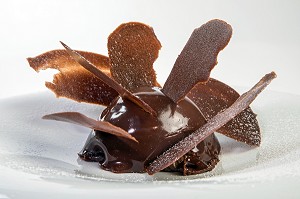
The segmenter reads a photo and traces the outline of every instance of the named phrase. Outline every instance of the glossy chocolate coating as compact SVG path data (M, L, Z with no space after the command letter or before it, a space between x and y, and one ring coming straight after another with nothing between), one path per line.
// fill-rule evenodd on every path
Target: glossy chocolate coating
M111 135L107 133L98 131L93 131L90 135L83 149L79 155L82 159L89 161L98 161L103 169L118 173L131 172L145 172L145 167L159 155L167 149L206 123L205 119L196 105L190 100L186 98L176 104L162 93L158 88L144 88L134 94L139 97L148 104L158 113L157 117L152 116L130 101L122 98L118 98L109 106L104 110L101 116L101 120L109 122L125 130L138 140L138 143L128 139ZM196 147L175 165L168 168L168 171L184 171L185 168L192 168L199 171L211 170L218 161L218 156L220 149L219 143L215 136L211 135Z

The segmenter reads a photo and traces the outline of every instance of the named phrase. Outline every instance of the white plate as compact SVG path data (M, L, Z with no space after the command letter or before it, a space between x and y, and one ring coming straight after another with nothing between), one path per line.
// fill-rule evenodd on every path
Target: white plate
M45 121L40 118L46 114L61 111L79 111L92 117L97 118L103 107L77 103L64 99L57 99L49 92L3 99L0 102L0 198L61 198L104 198L110 196L130 198L148 198L159 197L186 198L186 194L191 198L198 198L206 196L228 198L232 196L243 196L243 198L251 198L255 197L264 198L300 198L300 192L300 96L276 92L264 91L251 106L258 115L263 137L261 148L252 148L220 135L218 135L222 148L221 161L213 171L202 175L183 177L168 173L159 173L153 176L149 176L145 174L115 174L100 170L96 164L80 161L77 156L89 133L89 129L70 124L52 121Z

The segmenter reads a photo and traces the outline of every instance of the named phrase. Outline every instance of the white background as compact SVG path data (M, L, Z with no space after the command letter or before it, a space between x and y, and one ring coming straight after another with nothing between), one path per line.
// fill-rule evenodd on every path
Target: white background
M273 70L277 72L278 78L269 86L270 90L300 94L299 65L300 49L300 1L265 1L261 0L237 1L196 1L188 0L180 1L170 0L160 1L138 0L134 1L116 0L105 1L57 0L33 0L21 1L11 0L0 3L0 98L45 90L44 83L45 78L49 79L49 75L35 73L29 66L26 60L27 57L33 57L49 50L61 48L58 41L62 40L74 49L92 51L107 55L106 41L109 34L120 24L124 22L135 21L143 22L153 27L158 38L163 46L160 52L160 56L155 63L159 82L163 84L167 77L177 56L180 52L194 28L198 27L209 20L215 18L223 19L233 26L234 33L230 43L220 54L218 59L219 63L210 75L232 86L250 87L263 75Z

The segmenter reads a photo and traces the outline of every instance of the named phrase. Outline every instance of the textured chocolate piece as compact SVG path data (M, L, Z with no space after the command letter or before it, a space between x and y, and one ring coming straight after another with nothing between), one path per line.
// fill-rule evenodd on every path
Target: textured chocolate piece
M204 83L200 83L195 86L187 95L199 108L203 114L206 119L209 120L220 112L226 109L236 101L240 95L232 88L225 84L217 80L210 78L208 82ZM261 141L260 129L255 115L249 106L243 111L219 129L216 131L223 134L238 141L246 143L250 145L259 146Z
M110 60L111 70L112 77L123 86L130 91L134 92L137 88L146 86L149 87L157 86L159 85L156 80L156 75L152 65L157 58L161 45L154 32L152 28L147 25L141 23L135 22L121 24L113 33L111 33L108 39L108 52Z
M211 71L217 63L217 56L220 51L225 48L229 41L231 37L232 33L232 29L230 25L223 21L215 19L210 21L203 25L199 28L195 29L192 34L187 43L178 57L168 78L163 87L162 91L175 102L181 100L197 83L201 82L205 82L208 80Z
M40 55L33 58L27 58L30 65L35 71L39 72L41 70L50 69L56 69L60 72L54 76L53 82L46 82L46 87L53 91L57 97L66 97L75 100L79 102L84 102L104 105L108 105L114 98L118 96L118 93L112 89L100 80L80 66L77 62L73 60L65 50L53 50ZM88 52L81 51L77 51L84 57L96 66L96 67L110 77L110 70L108 57L103 56L99 54Z
M60 43L65 47L67 51L73 59L77 62L92 74L98 78L110 87L117 91L122 98L126 98L128 99L143 109L147 112L153 115L156 115L156 112L146 103L134 95L114 80L108 76L87 60L85 58L62 42Z
M66 122L75 124L83 126L100 131L111 134L117 136L126 138L134 141L137 142L137 140L126 131L125 131L121 128L117 127L110 123L105 121L98 121L88 117L80 113L76 112L62 112L60 113L56 113L43 116L43 119L54 120Z
M205 124L197 130L177 143L166 151L150 164L147 169L148 174L153 175L153 174L162 170L166 168L175 162L181 157L191 150L208 136L225 124L249 106L251 103L257 96L276 76L275 72L271 72L263 77L256 85L247 92L240 96L230 107L219 113L211 119Z

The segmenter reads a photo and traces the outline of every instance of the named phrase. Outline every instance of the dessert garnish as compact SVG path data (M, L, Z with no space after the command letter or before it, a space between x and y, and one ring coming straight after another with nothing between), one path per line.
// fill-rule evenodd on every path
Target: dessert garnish
M116 91L117 91L120 97L128 99L136 104L142 108L146 111L153 115L156 115L156 112L147 104L134 95L111 78L108 77L105 73L100 70L99 70L88 61L75 51L72 50L62 42L61 43L66 49L69 54L82 66L110 87Z
M186 153L191 150L208 136L217 130L237 115L243 110L246 109L257 96L276 76L275 72L270 72L272 73L267 74L252 88L247 92L240 96L230 107L219 113L211 119L205 124L197 130L170 148L156 159L150 165L147 169L148 174L153 174L162 170L175 162Z
M221 20L216 19L208 22L195 30L177 59L173 68L162 89L157 81L153 66L161 46L152 28L142 23L132 22L120 25L108 38L108 57L94 53L74 50L62 43L66 50L54 50L28 59L30 66L36 71L52 68L60 71L54 77L53 82L46 82L46 86L50 89L59 97L67 97L76 101L92 103L107 106L101 114L99 120L93 119L76 112L65 112L49 114L42 118L78 124L92 129L84 147L78 155L82 160L99 162L101 168L115 173L134 172L146 172L153 174L159 171L165 171L180 172L184 175L198 174L212 170L219 161L220 145L214 132L218 132L236 140L254 146L260 146L260 131L256 116L249 106L255 98L276 76L274 72L267 75L249 91L241 96L233 89L227 85L215 79L209 77L211 71L217 63L217 55L228 43L232 34L232 26Z
M223 21L217 20L213 20L203 25L199 28L195 29L189 39L182 51L178 57L169 76L161 91L175 102L177 102L189 93L189 92L194 86L200 82L207 82L210 76L210 72L217 63L217 56L219 52L226 47L232 35L232 29L230 25Z
M121 128L114 125L108 122L102 121L98 121L88 117L80 113L74 112L62 112L60 113L48 115L43 116L43 119L48 119L62 121L80 125L99 131L101 131L109 133L118 136L130 139L135 141L138 142L135 138Z

